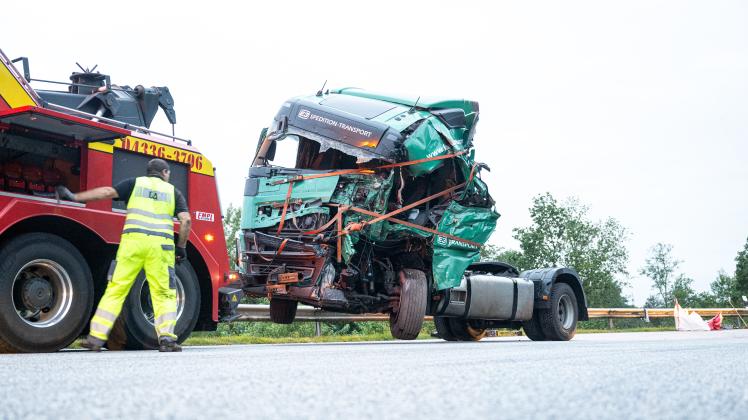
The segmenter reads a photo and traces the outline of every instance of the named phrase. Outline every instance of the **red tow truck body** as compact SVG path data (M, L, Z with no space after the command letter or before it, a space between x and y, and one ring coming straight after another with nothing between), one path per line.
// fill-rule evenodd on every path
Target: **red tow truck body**
M91 274L92 302L79 303L64 297L68 283L78 288L77 279L62 280L60 290L54 290L55 277L45 274L44 267L3 275L0 279L0 351L52 351L68 345L71 337L84 333L93 308L106 287L106 274L119 242L125 216L124 204L108 200L83 204L58 200L54 193L54 184L63 184L75 192L113 184L123 179L145 174L145 162L155 157L167 160L172 168L172 182L185 194L193 223L188 245L189 265L195 276L199 292L197 310L186 304L184 317L197 317L184 322L198 329L213 329L218 319L218 289L231 281L214 168L211 162L186 140L156 133L143 127L105 117L105 112L93 115L45 101L0 50L0 204L0 256L4 246L19 236L40 233L57 236L72 245L83 258ZM85 305L85 316L78 320L68 320L58 316L76 312L78 304ZM75 324L73 334L54 331L61 324ZM37 348L25 338L36 335L40 336ZM62 338L58 340L44 339L45 330ZM65 272L76 272L77 268L60 263ZM133 348L149 347L141 339ZM105 88L100 88L91 95L104 92ZM22 322L12 317L14 310ZM117 88L106 85L115 94ZM87 296L85 289L78 295ZM1 296L5 290L11 296ZM186 293L195 288L185 287Z

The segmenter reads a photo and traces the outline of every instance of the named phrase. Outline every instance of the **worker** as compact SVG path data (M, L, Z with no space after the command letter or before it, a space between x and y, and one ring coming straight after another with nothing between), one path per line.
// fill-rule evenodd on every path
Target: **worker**
M154 321L160 352L180 352L181 348L174 333L176 322L177 308L174 263L186 260L186 245L191 227L191 219L183 194L169 182L170 172L168 163L161 159L151 159L147 165L147 176L127 179L112 187L100 187L74 194L64 186L57 186L56 191L59 198L77 202L113 199L127 202L127 214L116 258L109 270L107 288L90 323L89 336L80 344L91 351L101 351L120 312L123 304L140 271L144 270L149 285L154 314ZM179 233L175 248L172 216L177 217L180 223Z

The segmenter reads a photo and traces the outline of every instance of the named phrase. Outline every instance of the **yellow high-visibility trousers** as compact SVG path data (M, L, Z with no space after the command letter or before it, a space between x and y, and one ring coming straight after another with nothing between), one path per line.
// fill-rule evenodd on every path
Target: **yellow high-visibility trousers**
M169 337L176 340L177 336L174 333L177 315L177 307L174 262L174 243L165 239L138 233L123 234L112 272L110 268L109 282L104 294L91 321L89 335L104 342L106 341L126 298L140 271L144 269L150 290L151 299L154 310L154 324L158 338Z

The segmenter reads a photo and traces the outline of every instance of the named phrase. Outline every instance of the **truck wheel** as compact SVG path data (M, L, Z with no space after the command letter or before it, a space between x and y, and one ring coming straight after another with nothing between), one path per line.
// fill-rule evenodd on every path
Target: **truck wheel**
M13 352L52 352L68 346L81 334L91 314L94 290L90 268L83 257L74 245L58 236L44 233L31 233L16 237L3 246L0 252L0 353Z
M151 300L149 288L142 271L135 282L124 304L122 312L115 323L106 346L111 350L133 350L154 349L158 348L158 341L154 324L154 312ZM197 323L200 307L201 294L197 276L189 262L183 262L175 265L177 300L177 320L175 332L180 343L187 339Z
M486 329L481 329L473 328L466 319L448 318L450 328L455 337L460 341L480 341L486 334Z
M578 309L576 297L570 286L564 283L556 283L551 287L550 304L550 308L545 310L539 311L539 321L546 339L554 341L567 341L575 336L578 314Z
M546 339L539 321L539 311L534 311L533 318L529 320L522 323L524 333L530 340L535 341L545 341Z
M270 318L272 322L280 324L289 324L293 323L297 311L298 303L297 301L274 298L270 302Z
M450 326L448 317L434 316L434 322L438 336L447 341L458 341L457 337L453 333Z
M390 313L390 327L391 333L394 338L405 340L411 340L416 339L421 330L427 306L427 282L425 274L422 271L414 269L402 269L399 274L401 288L399 306L398 311Z

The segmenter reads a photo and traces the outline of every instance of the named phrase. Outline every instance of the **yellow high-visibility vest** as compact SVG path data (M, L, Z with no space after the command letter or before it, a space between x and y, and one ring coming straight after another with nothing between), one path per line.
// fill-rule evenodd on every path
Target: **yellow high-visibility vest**
M173 240L174 236L173 216L175 208L175 191L173 185L157 177L146 177L137 178L127 205L127 215L123 231L123 236L134 233L148 235Z

